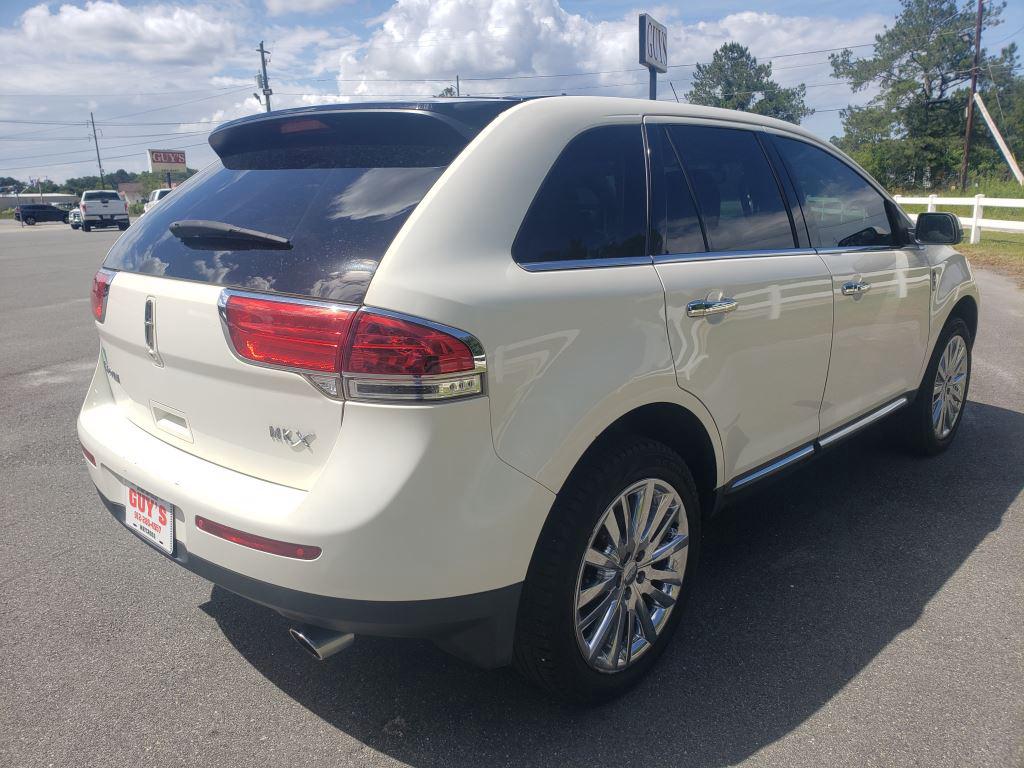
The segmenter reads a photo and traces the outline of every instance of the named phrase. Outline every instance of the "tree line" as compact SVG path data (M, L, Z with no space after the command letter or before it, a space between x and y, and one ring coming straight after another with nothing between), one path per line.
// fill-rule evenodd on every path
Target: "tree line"
M843 133L830 139L890 189L949 188L957 182L963 154L966 125L965 114L974 54L975 8L969 4L960 6L955 0L901 0L901 10L893 24L876 37L872 56L858 58L850 48L830 55L831 77L848 84L854 93L872 93L866 104L841 109ZM783 88L773 80L771 63L759 64L746 47L730 41L716 51L710 64L697 66L691 91L686 96L691 103L753 112L797 123L814 112L805 104L806 87ZM1018 73L1020 61L1016 44L1010 43L993 52L983 47L979 56L977 88L1015 157L1024 156L1024 76ZM969 179L1012 177L982 117L977 115L972 129ZM999 26L1006 3L987 2L982 13L982 33Z
M99 175L89 175L67 179L63 184L47 180L35 183L11 177L0 177L0 189L20 189L27 195L34 193L60 193L73 194L79 197L85 190L106 188L116 190L119 183L138 182L142 184L143 194L147 195L152 191L166 186L166 173L132 172L123 169L119 169L111 173L105 173L102 186ZM171 172L171 183L180 183L197 171L190 168L183 172Z

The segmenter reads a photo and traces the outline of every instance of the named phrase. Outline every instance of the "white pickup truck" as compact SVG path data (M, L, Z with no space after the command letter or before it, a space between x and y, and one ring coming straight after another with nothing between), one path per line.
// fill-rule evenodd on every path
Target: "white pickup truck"
M81 231L88 232L94 228L111 227L116 226L122 231L127 229L129 225L129 219L127 203L117 192L109 190L88 190L83 192L80 205L81 217Z

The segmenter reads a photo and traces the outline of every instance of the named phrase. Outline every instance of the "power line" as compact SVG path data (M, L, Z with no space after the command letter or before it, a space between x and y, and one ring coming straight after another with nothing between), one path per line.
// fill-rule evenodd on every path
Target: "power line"
M42 165L37 164L15 167L0 168L0 172L14 171L18 170L53 167L89 163L93 162L92 158L84 160L79 160L57 163ZM133 153L124 155L109 157L106 159L111 160L123 159L130 157L136 157L139 153ZM205 142L198 143L178 147L175 149L186 149L209 145Z
M49 158L70 155L79 155L88 150L72 150L68 152L56 153L46 153L35 155L0 158L0 162L17 161L39 158ZM172 137L193 136L199 134L207 134L211 131L190 131L188 132L157 134L150 135L157 137ZM111 150L134 146L138 146L151 143L148 139L144 141L138 141L115 145L101 147L105 150ZM91 140L91 137L87 137L83 140ZM130 136L116 138L131 138Z
M182 95L192 93L212 93L218 91L227 91L237 89L238 85L215 87L214 88L198 89L191 89L127 93L120 92L94 93L71 92L67 93L52 93L44 94L24 92L6 93L0 93L0 97L8 98L31 97L38 97L42 96L51 97L85 98L90 97L120 97L124 98L144 96L175 95Z
M154 112L161 111L217 98L249 89L246 87L237 87L227 91L208 96L194 99L135 112L107 118L107 122Z

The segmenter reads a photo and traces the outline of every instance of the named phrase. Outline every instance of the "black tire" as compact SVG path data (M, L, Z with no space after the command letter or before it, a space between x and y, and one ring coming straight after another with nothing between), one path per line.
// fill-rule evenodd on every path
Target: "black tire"
M90 224L86 223L81 224L81 230L84 232L90 232L92 228Z
M948 321L939 337L914 401L905 414L902 426L907 446L912 452L925 456L934 456L946 450L952 443L960 427L967 404L971 376L973 339L965 321L957 316ZM947 347L955 336L960 336L966 347L966 376L964 383L961 407L948 433L940 438L933 425L933 398L936 376L942 357Z
M36 220L33 216L29 216L25 218L24 223L29 226L33 226L36 224Z
M62 223L67 224L69 223L69 218L68 216L64 216L62 219Z
M593 449L576 468L557 497L537 544L525 581L517 619L514 659L516 667L523 675L555 697L580 704L596 704L615 698L631 688L651 669L671 639L684 610L698 559L701 517L698 497L692 476L684 461L666 445L648 438L626 436ZM682 582L674 606L655 641L631 665L614 672L600 672L588 664L577 641L575 618L576 589L582 561L598 523L616 498L634 482L652 477L668 483L677 491L684 506L689 532L689 542Z

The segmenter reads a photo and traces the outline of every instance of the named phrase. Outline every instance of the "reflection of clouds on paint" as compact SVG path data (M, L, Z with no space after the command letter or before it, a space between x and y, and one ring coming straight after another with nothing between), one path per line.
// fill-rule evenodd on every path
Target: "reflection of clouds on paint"
M365 172L341 193L333 198L330 205L332 211L329 218L333 220L347 218L356 220L371 218L386 220L416 206L444 170L439 168L375 168Z
M364 259L351 261L343 271L331 273L329 277L325 279L317 280L312 287L310 292L312 296L340 301L361 302L365 294L367 286L377 266L377 261Z
M193 261L193 265L197 274L205 280L212 283L219 284L224 282L226 277L238 265L227 263L223 263L222 258L228 252L222 251L217 251L212 258L212 264L205 259Z

